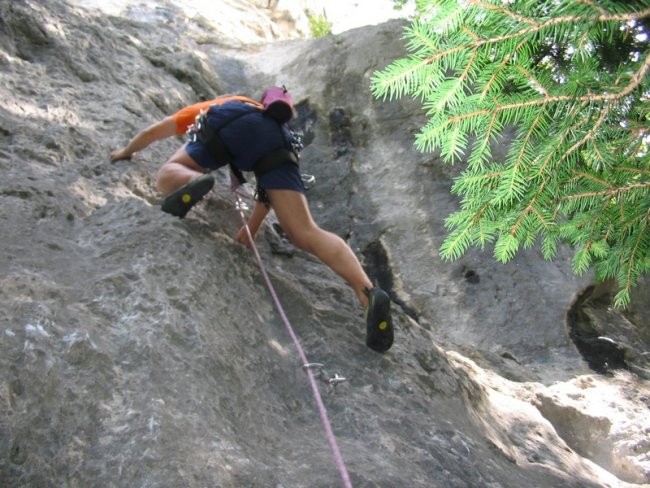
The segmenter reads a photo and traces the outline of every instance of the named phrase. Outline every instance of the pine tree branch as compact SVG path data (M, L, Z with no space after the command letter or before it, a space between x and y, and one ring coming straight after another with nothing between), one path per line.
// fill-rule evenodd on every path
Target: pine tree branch
M547 180L543 180L542 183L535 194L526 207L520 214L516 221L511 227L509 233L514 237L517 233L519 228L527 216L531 212L535 212L539 215L535 209L535 205L540 197L544 192Z
M619 172L628 172L635 173L641 175L649 175L650 177L650 169L647 170L642 168L636 168L617 166L612 168L612 170Z
M628 304L632 287L636 284L636 257L644 253L642 250L646 248L646 243L642 240L646 232L650 233L650 209L646 212L643 224L632 247L632 251L628 260L622 253L620 265L626 272L625 280L618 285L622 287L617 294L615 298L615 304L619 306L624 306Z
M519 103L500 105L495 105L494 110L499 111L510 110L516 108L527 108L549 103L555 103L572 101L584 102L615 101L619 101L630 94L634 90L639 87L642 82L644 77L650 69L650 53L644 58L644 62L631 78L629 83L620 92L615 92L599 94L589 94L577 97L564 95L543 97L534 99ZM475 113L485 114L486 110L482 110Z
M650 7L642 11L623 14L604 14L589 16L565 16L552 18L547 21L541 23L529 18L525 23L529 23L531 26L513 33L507 34L486 39L481 39L469 44L454 47L450 49L442 51L433 56L423 59L425 63L446 57L461 50L470 49L476 49L487 44L498 44L508 40L531 35L550 27L563 24L573 25L582 22L596 22L600 23L611 22L623 22L639 20L644 18L650 16ZM471 0L467 2L486 9L499 9L496 6L479 1ZM512 12L506 11L509 16L515 15Z
M579 140L574 143L565 153L558 161L560 163L573 153L579 149L590 140L592 140L604 122L611 109L614 107L611 103L604 107L601 111L599 117L594 124L586 134Z
M544 159L540 167L537 172L537 176L541 176L545 174L549 165L554 162L557 155L556 151L551 151ZM564 132L560 135L560 139L565 139L567 136L567 131L571 130L571 126L567 126ZM580 107L580 110L584 109L584 107L588 105L587 103L583 102ZM578 109L574 109L574 113L578 111ZM574 118L568 114L570 119Z
M528 129L525 136L521 141L521 147L517 155L511 172L512 176L510 179L509 188L509 194L512 195L515 191L514 187L516 174L522 167L526 167L524 160L525 151L529 143L533 138L534 131L537 124L541 122L541 117L538 115ZM515 235L517 229L525 217L527 213L526 210L520 217L515 225L511 230L511 234ZM527 209L531 209L532 201Z
M482 116L492 115L509 110L527 108L554 103L567 102L582 102L587 103L592 102L605 101L610 102L607 106L611 106L611 102L620 101L623 98L628 95L639 86L650 69L650 54L648 54L637 72L631 77L630 82L620 92L616 92L600 94L590 94L578 97L570 96L547 96L516 103L500 104L496 103L492 109L481 109L466 113L450 116L446 121L447 126L457 124L465 120Z
M608 185L610 189L601 191L596 191L586 192L578 194L568 195L564 197L564 200L572 200L584 198L592 198L601 197L612 198L620 196L620 194L629 192L636 189L646 189L650 190L650 182L642 182L624 186L614 187Z
M528 79L530 84L545 97L550 97L548 92L543 85L543 84L538 81L535 76L523 67L521 66L516 66L517 70L526 78ZM523 45L523 40L522 43Z
M650 101L648 87L650 80L649 2L622 5L613 1L569 0L537 3L533 0L517 2L494 0L423 0L422 17L414 22L408 35L409 57L396 61L373 79L373 89L378 97L406 94L421 99L429 120L416 137L416 147L423 152L439 150L444 163L460 161L468 150L467 167L455 181L451 193L462 196L461 207L444 221L450 232L439 251L444 259L457 259L470 247L493 243L495 259L508 262L521 247L532 247L540 236L544 258L553 258L561 241L575 247L574 270L581 273L593 266L598 279L616 277L619 283L618 305L627 303L638 274L650 271L650 209ZM505 144L506 159L498 162L494 144ZM514 138L506 137L514 129Z
M509 10L493 4L480 1L474 1L470 0L469 3L475 5L480 8L498 13L504 16L509 17L517 21L534 26L538 25L537 21L533 19L519 15Z
M603 186L612 189L616 188L608 182L610 181L604 180L606 179L596 177L596 175L589 173L574 170L573 173L575 178L571 178L577 180L581 178L590 180Z
M590 0L578 0L578 3L583 3L590 6L591 7L600 12L601 15L606 15L606 11L602 8L600 6L596 5Z
M497 77L501 72L506 67L513 57L526 42L523 38L514 49L505 56L499 65L494 71L490 79L486 82L481 94L483 98L489 91L491 87L494 83Z

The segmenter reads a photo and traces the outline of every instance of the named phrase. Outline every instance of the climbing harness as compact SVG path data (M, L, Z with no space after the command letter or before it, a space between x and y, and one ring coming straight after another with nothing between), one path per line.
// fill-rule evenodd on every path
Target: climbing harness
M235 206L239 213L247 234L248 239L265 282L280 316L296 348L302 362L304 371L306 372L321 419L335 462L340 474L345 488L352 488L351 482L330 423L325 406L322 400L319 389L316 383L317 378L333 387L346 380L337 374L331 377L324 371L322 363L310 363L291 324L286 315L266 270L249 228L245 214L248 207L241 197L237 189L233 189L236 199ZM315 369L319 375L313 374Z

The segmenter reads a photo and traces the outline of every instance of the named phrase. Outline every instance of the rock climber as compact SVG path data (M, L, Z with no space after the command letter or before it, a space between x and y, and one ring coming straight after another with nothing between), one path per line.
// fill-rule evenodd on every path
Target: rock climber
M136 135L124 148L111 154L111 160L127 158L155 140L182 132L183 127L189 127L189 140L178 149L160 169L157 176L157 189L166 196L161 210L181 218L212 189L215 180L210 172L226 165L230 166L234 174L254 171L257 183L257 197L248 225L252 239L272 207L285 234L296 247L314 255L346 281L353 290L366 314L366 345L375 351L385 352L392 346L394 337L389 295L383 290L374 286L350 247L341 237L318 226L310 213L296 153L292 144L292 134L287 124L296 114L291 95L284 87L271 87L264 92L260 102L244 98L226 100L222 97L203 107L204 113L196 119L197 106L187 107ZM237 238L240 243L251 246L245 226L238 231ZM193 114L192 123L186 123Z

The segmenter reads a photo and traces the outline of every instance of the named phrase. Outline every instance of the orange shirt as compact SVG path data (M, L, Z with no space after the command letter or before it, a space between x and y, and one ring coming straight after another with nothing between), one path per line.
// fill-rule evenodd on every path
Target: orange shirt
M183 108L171 116L176 124L176 134L180 135L185 133L190 125L194 123L197 115L203 110L207 111L211 105L220 105L229 101L237 100L248 103L260 109L264 109L261 103L244 96L234 95L223 95L214 99L197 103Z

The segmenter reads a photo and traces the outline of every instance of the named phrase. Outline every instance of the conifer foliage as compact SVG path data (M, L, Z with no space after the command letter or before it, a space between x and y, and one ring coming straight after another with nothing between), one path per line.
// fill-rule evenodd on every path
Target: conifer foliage
M617 279L616 306L628 305L631 288L650 267L650 1L569 0L417 0L417 14L404 35L408 54L372 76L373 95L387 100L407 96L420 100L429 120L416 137L416 147L423 152L438 151L446 163L463 162L462 170L451 189L461 197L460 209L445 219L449 233L440 250L443 259L458 259L472 246L493 246L495 259L507 263L520 249L539 244L545 259L555 258L559 243L567 242L575 249L573 268L579 274L594 268L597 280ZM492 148L508 128L515 134L503 160L493 157Z

